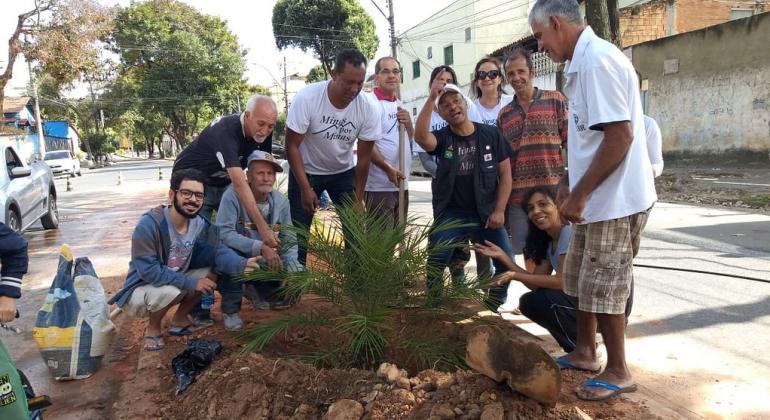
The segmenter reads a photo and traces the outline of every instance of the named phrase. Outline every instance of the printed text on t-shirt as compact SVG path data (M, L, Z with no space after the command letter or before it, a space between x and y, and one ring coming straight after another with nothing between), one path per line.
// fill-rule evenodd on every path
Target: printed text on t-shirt
M321 116L321 124L327 125L326 127L311 134L318 134L323 133L325 140L336 140L351 144L356 138L356 127L353 123L342 117L342 119L330 116Z

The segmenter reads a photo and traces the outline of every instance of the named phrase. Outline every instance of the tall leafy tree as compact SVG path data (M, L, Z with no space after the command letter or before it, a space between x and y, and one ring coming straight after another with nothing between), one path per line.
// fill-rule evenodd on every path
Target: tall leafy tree
M356 0L278 0L273 9L272 21L274 34L278 48L298 47L304 51L311 51L321 61L324 71L329 75L335 57L340 50L347 48L357 48L369 59L373 58L379 43L373 20Z
M35 7L28 11L19 15L15 29L8 41L9 46L6 69L0 76L0 113L1 115L5 87L13 76L13 68L19 54L24 54L28 60L35 61L42 72L48 75L50 84L58 87L68 84L78 79L87 69L98 66L99 48L98 41L108 34L112 27L112 10L92 0L40 0L35 2Z
M163 130L182 148L216 115L226 112L232 112L237 106L236 99L243 90L244 54L235 35L230 32L225 22L214 16L203 15L193 8L174 0L153 0L143 3L137 3L118 12L113 40L113 49L121 55L120 75L131 78L136 84L135 96L131 97L131 103L140 113L157 112L168 120Z

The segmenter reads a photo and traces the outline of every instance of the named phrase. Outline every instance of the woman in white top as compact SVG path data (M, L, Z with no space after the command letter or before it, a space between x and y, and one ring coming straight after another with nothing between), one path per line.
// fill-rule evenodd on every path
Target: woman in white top
M513 96L505 94L503 90L504 80L504 74L501 63L496 57L486 56L476 64L474 72L474 79L471 85L471 96L474 100L474 103L481 118L481 123L497 126L497 118L501 108L512 101Z

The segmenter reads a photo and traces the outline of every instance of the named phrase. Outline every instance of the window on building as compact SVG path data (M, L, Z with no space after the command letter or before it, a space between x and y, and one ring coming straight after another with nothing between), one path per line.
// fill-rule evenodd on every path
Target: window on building
M414 79L416 79L420 77L420 62L421 61L417 60L412 63L413 80Z
M432 47L428 47L427 50L427 58L430 59L432 58Z
M447 65L452 65L453 63L453 47L454 46L450 45L444 48L444 64Z
M465 29L465 42L470 42L471 40L471 28L469 27Z
M753 16L755 12L754 9L746 8L733 8L731 11L730 16L730 20L733 20L740 19Z

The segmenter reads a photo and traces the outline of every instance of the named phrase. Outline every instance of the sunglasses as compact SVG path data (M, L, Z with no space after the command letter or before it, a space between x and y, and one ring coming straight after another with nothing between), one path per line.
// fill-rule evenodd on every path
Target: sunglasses
M501 76L501 72L497 70L492 70L490 71L477 71L476 74L476 79L478 80L482 80L488 77L493 80Z

